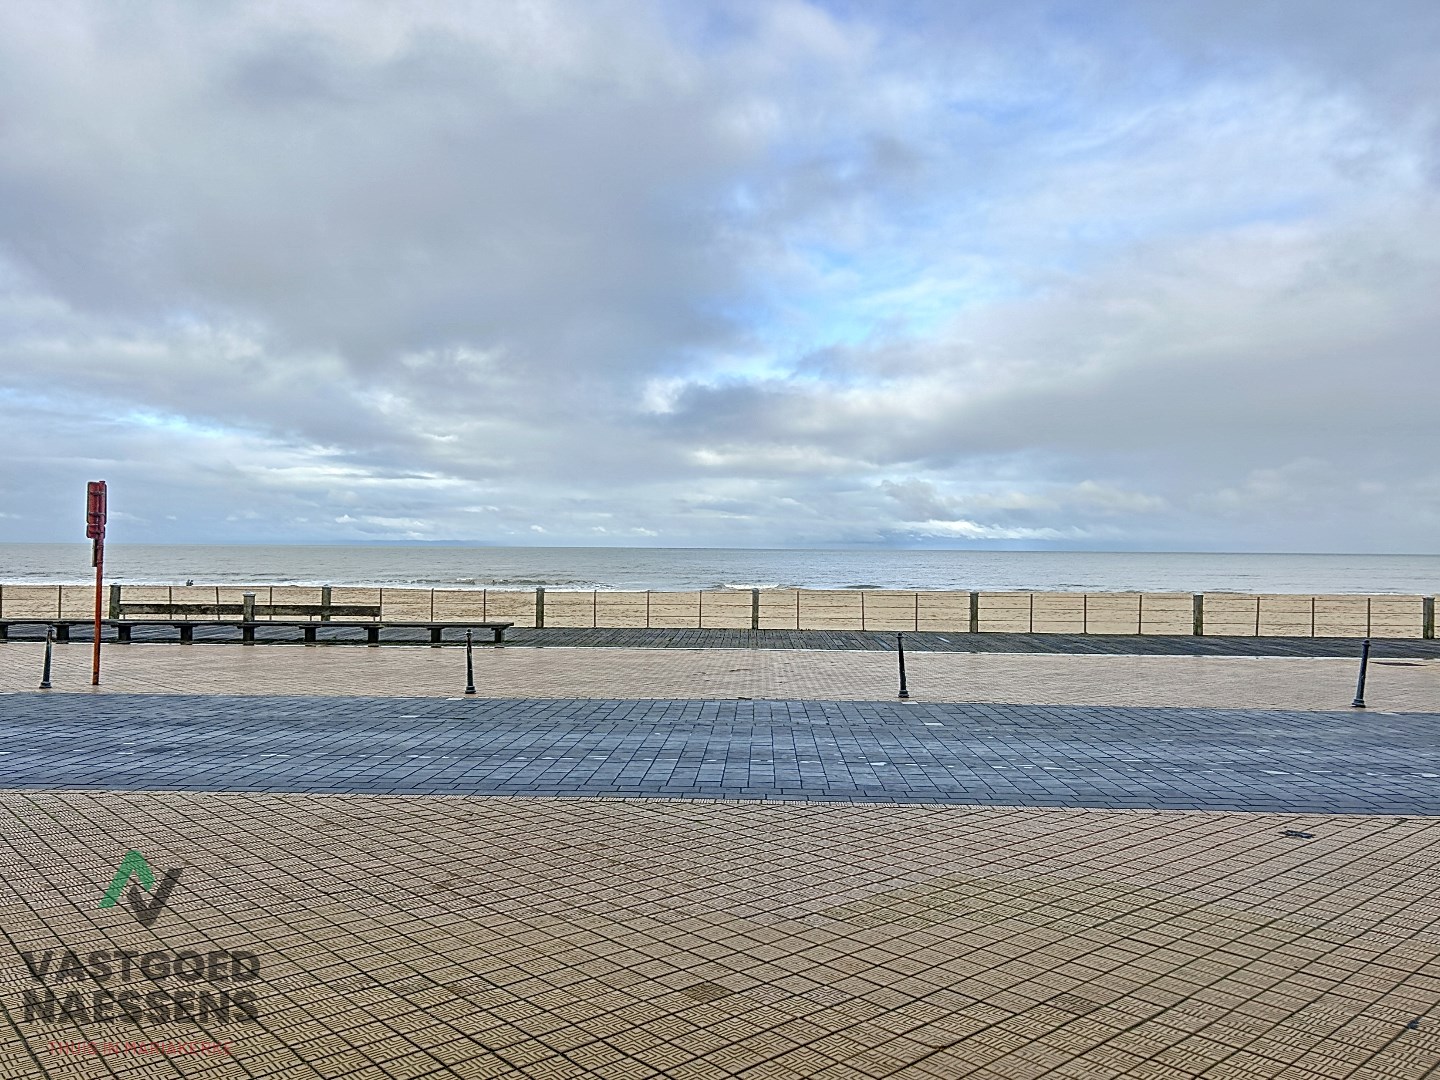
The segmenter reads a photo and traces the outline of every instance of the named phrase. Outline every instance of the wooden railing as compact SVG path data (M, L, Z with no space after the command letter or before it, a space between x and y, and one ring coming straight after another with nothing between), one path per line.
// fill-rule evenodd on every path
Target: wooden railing
M1434 638L1434 597L1385 595L994 592L867 590L739 590L656 592L465 590L349 587L111 585L108 596L111 612L121 603L237 605L251 591L259 605L335 605L335 623L359 618L337 613L348 605L379 605L382 621L508 620L520 627L700 628L1106 634L1415 638ZM0 585L0 620L82 618L94 613L91 586Z

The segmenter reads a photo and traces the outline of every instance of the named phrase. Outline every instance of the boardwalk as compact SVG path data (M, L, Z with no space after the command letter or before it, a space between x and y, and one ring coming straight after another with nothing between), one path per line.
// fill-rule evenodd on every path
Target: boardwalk
M953 652L1118 655L1348 657L1359 655L1359 640L1344 638L1252 637L1207 637L1185 636L905 632L905 649L920 652ZM772 649L844 651L895 651L897 638L895 633L851 630L790 630L515 628L506 632L506 646L527 647L684 649ZM1440 658L1440 639L1375 639L1373 656L1398 658ZM328 623L317 630L323 644L365 645L363 629ZM198 626L194 628L195 644L229 644L238 639L235 630ZM261 628L257 630L257 643L297 643L300 635L294 627ZM138 627L133 629L134 642L175 642L176 632L168 627ZM387 644L429 644L428 631L386 630ZM32 624L13 627L9 635L15 641L38 641L44 638L43 626ZM70 632L75 643L91 641L90 628L76 625ZM444 639L453 646L463 642L463 629L447 631ZM107 631L102 640L113 640L113 631Z

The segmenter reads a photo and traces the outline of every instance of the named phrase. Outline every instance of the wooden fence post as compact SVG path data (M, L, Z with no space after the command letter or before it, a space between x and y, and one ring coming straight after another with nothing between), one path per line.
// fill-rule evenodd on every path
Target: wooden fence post
M980 593L972 590L969 594L969 620L968 631L971 633L979 633L979 603Z
M119 608L121 597L121 587L119 583L111 582L109 589L109 611L108 618L113 619L119 619Z
M536 628L544 628L544 616L545 588L542 586L537 586L535 592L535 624Z
M1422 638L1427 639L1435 639L1435 597L1423 597L1422 602Z
M1192 599L1192 636L1204 636L1204 594L1193 594Z
M751 630L759 630L760 598L758 588L751 588Z

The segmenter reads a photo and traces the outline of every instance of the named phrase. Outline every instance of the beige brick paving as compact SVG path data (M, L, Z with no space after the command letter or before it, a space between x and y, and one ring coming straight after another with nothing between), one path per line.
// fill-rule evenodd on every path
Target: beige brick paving
M829 1080L1072 1077L1401 1080L1434 1074L1440 1059L1440 820L1369 817L703 802L113 793L0 793L6 864L0 882L0 997L9 1021L0 1032L0 1073L6 1076L504 1077ZM152 951L250 950L260 956L259 1022L78 1023L26 1018L17 1004L31 980L17 952L49 949ZM96 906L121 856L138 849L158 871L183 866L181 882L154 928L144 930L126 909ZM47 1050L47 1042L198 1039L228 1043L233 1056L67 1058ZM194 989L169 977L145 989Z
M1357 662L1343 659L925 653L909 656L910 691L915 700L1050 704L1334 709L1348 707L1354 696ZM478 694L497 697L726 698L873 700L896 695L896 657L888 653L786 650L534 648L483 648L474 652ZM460 649L140 644L105 649L101 692L454 696L464 690L464 656ZM1372 661L1366 698L1373 710L1440 711L1440 661ZM31 691L38 685L43 644L13 642L0 645L0 692ZM89 646L71 645L55 648L54 688L65 692L91 692Z
M0 1006L0 1076L477 1077L823 1080L1071 1077L1387 1080L1440 1074L1440 819L652 800L0 792ZM1351 661L923 653L911 658L912 691L919 700L1317 708L1345 707L1354 691ZM498 696L873 698L893 695L894 656L874 653L559 649L477 650L480 693ZM87 647L57 648L56 687L62 691L455 695L464 684L459 650L138 645L106 650L105 686L89 689ZM142 1026L25 1018L20 996L35 987L17 953L52 948L125 951L239 949L260 955L259 1022L151 1023ZM95 906L119 859L131 848L184 875L159 923L147 931L124 909ZM1375 709L1436 710L1440 665L1373 666L1368 698ZM226 1042L233 1056L55 1053L50 1042ZM30 692L39 676L39 645L0 645L0 691Z

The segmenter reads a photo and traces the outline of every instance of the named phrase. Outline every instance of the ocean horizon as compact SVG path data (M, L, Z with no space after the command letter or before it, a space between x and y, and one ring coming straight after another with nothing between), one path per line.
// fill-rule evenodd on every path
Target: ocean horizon
M106 580L123 584L316 585L467 589L471 588L631 591L774 588L1114 592L1202 592L1435 595L1440 589L1440 554L1392 554L993 551L945 549L804 549L527 547L408 545L244 545L110 544L106 552ZM83 584L94 580L88 543L0 543L0 584Z

